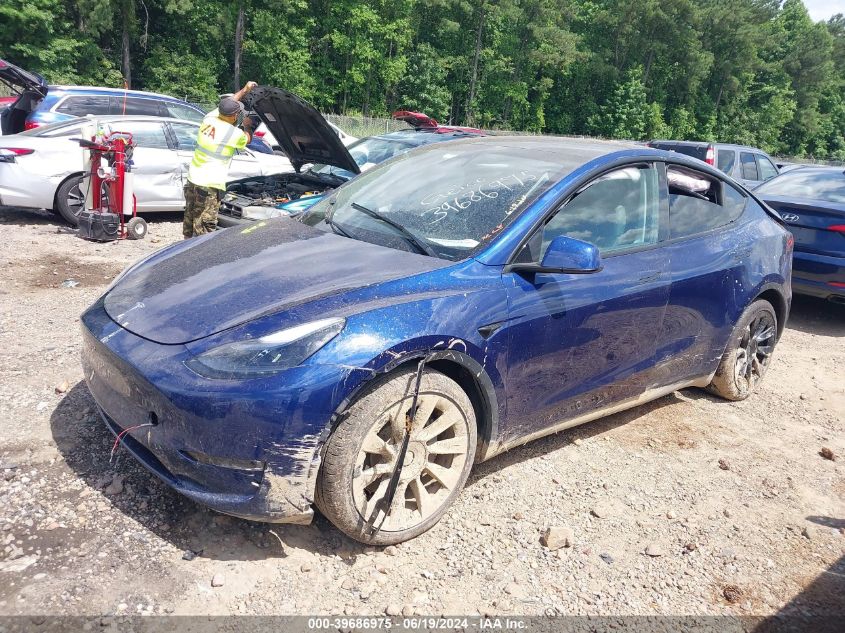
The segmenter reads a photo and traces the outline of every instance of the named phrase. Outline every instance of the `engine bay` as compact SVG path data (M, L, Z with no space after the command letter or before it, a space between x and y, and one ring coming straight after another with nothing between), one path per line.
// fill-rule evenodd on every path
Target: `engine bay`
M329 182L321 178L302 173L291 173L268 176L252 177L229 183L218 213L232 217L257 220L286 215L296 215L317 202L325 192L329 191L340 183Z

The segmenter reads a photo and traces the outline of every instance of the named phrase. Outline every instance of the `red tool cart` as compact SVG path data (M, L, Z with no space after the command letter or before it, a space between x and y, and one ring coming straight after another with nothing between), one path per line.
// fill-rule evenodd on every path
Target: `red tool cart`
M147 223L136 214L136 204L132 185L131 158L134 145L132 135L124 132L115 131L107 134L98 134L94 140L74 139L84 149L90 153L90 168L88 176L83 183L83 190L86 194L86 208L79 214L79 235L84 238L99 241L111 241L121 239L143 239L147 232Z

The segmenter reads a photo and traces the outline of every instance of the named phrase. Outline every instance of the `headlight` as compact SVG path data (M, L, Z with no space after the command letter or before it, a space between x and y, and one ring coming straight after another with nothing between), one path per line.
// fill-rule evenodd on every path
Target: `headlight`
M330 318L315 321L278 331L260 338L234 342L211 349L185 362L190 369L205 378L228 379L258 377L270 374L299 365L341 332L345 324L345 318Z

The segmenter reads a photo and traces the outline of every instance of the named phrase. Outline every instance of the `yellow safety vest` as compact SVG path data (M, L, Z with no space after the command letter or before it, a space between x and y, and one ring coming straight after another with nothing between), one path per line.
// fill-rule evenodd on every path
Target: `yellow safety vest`
M217 189L225 190L229 166L236 151L245 148L249 139L246 133L234 126L220 119L218 109L206 114L200 126L195 150L188 174L188 180L195 185Z

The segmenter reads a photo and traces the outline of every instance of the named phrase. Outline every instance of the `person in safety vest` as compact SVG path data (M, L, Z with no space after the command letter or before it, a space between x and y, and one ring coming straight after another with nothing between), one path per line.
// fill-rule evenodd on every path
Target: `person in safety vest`
M230 163L236 151L244 149L250 141L253 133L253 123L249 118L243 119L244 107L240 100L256 86L256 82L250 81L234 95L221 98L217 108L206 115L200 126L195 150L189 169L184 192L186 203L183 225L183 235L185 239L204 234L216 230L219 203L224 193ZM243 130L237 128L238 123L243 126Z

